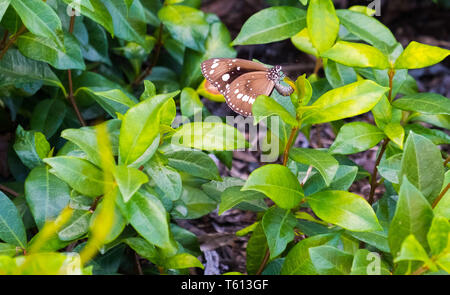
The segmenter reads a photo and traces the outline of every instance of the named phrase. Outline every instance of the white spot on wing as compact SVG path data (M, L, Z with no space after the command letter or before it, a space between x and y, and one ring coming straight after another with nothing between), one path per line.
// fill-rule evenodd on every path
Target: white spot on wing
M217 67L218 65L218 63L214 63L211 67L213 69Z
M241 99L245 102L249 100L249 96L247 95L246 95Z
M243 94L241 93L237 95L237 98L240 99L242 98Z
M227 73L228 74L224 74L222 77L223 82L224 81L228 81L230 77L231 76Z

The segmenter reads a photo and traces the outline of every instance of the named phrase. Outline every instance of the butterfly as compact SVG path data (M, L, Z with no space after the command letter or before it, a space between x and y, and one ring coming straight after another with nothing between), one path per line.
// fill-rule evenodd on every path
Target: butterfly
M265 95L270 96L274 88L281 94L288 97L293 91L292 87L283 85L279 82L284 76L281 71L281 66L277 65L271 68L259 63L243 59L219 58L213 58L205 61L201 64L201 70L204 77L226 98L226 102L232 110L244 116L252 116L252 106L256 99L260 95Z

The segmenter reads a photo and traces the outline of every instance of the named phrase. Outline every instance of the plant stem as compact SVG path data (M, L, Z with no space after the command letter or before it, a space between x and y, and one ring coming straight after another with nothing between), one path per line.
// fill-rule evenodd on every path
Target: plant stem
M390 69L388 72L389 80L389 91L388 98L389 102L392 102L393 98L392 96L393 88L393 79L395 75L395 71L394 69Z
M9 32L8 30L5 30L3 38L1 42L0 43L0 49L3 48L4 44L6 43Z
M259 269L258 270L256 273L256 275L260 275L263 271L270 257L270 252L268 248L265 253L265 255L261 264L260 265Z
M155 55L154 53L153 59L151 63L135 80L132 84L135 86L139 85L147 76L151 74L152 70L156 64L159 58L160 52L163 44L162 43L163 25L164 24L160 23L159 29L157 42L155 50Z
M68 73L68 79L69 89L68 98L74 110L79 121L82 126L87 126L87 125L80 112L75 100L74 95L73 89L72 74L71 70L69 68ZM70 19L69 33L72 34L74 29L75 18L75 14L73 9L72 11L73 13Z
M10 194L15 197L19 197L20 195L19 193L11 189L10 188L0 184L0 190Z
M286 145L283 155L283 165L286 166L287 164L288 157L290 149L292 145L293 144L299 128L297 127L293 127L291 131L290 136Z
M444 162L444 166L445 168L450 161L450 156L448 156Z
M3 58L7 51L17 39L17 38L27 30L25 26L23 24L22 26L13 36L6 44L5 46L0 53L0 60Z
M376 160L371 177L371 188L368 200L368 202L373 205L374 199L375 190L378 184L376 180L378 171L377 167L379 164L385 151L390 140L387 138L385 138L380 151Z
M313 73L313 75L317 75L320 69L322 68L323 64L322 60L319 56L318 58L317 56L315 66Z
M429 269L427 266L422 266L419 268L410 275L420 275L425 272Z
M433 210L434 209L440 201L450 188L450 182L442 191L439 195L434 201L432 205Z

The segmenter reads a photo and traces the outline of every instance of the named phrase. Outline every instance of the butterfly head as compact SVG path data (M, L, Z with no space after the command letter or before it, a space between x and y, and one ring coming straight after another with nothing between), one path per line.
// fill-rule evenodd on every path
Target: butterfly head
M284 77L284 74L282 72L282 67L279 65L277 65L269 69L268 76L269 79L277 83L278 82Z

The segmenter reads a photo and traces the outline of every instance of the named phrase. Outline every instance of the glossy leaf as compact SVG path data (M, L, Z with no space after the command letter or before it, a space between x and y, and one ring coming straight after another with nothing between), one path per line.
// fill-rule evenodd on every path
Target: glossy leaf
M61 70L70 69L77 69L84 70L85 66L80 46L75 38L71 34L65 33L64 36L64 48L60 48L52 39L32 34L33 33L27 33L20 35L17 41L18 47L22 54L30 58L48 63L54 67Z
M354 69L344 65L337 63L332 60L327 60L324 69L326 77L329 82L333 88L338 88L357 81L357 75Z
M327 222L335 224L352 231L374 231L381 230L381 227L373 210L366 200L355 194L344 191L326 191L322 192L316 193L306 198L315 214L320 218Z
M0 3L0 21L1 21L3 16L10 4L11 0L1 0Z
M168 269L183 269L197 267L203 269L204 269L204 267L200 261L197 258L190 254L186 253L181 253L171 257L165 261L164 266Z
M4 241L9 244L25 248L27 243L27 239L25 229L23 222L18 213L17 209L10 199L4 194L0 191L0 239Z
M306 26L306 15L305 11L298 8L283 6L272 7L261 10L250 17L244 24L239 34L233 42L232 45L240 45L261 44L279 41L292 37Z
M114 36L114 29L112 17L101 0L79 0L76 3L72 0L62 0L67 4L75 4L75 8L83 15L88 17L97 23L101 25L109 32Z
M403 143L405 135L405 131L403 127L400 123L390 123L385 126L384 131L384 132L390 140L396 144L402 149L403 149Z
M294 228L296 224L296 220L293 214L289 210L281 209L283 208L271 207L264 215L262 221L262 226L267 239L270 252L270 257L272 258L276 257L282 253L286 248L287 244L294 239Z
M27 29L36 35L48 38L55 42L60 48L63 48L62 38L58 36L58 32L62 32L62 25L60 19L50 6L46 2L38 0L11 0L11 5L20 17Z
M262 262L263 262L266 252L268 249L267 241L262 225L259 223L254 230L248 242L246 250L247 261L246 266L247 271L249 275L255 275L259 269Z
M374 82L367 80L363 80L327 92L320 97L309 107L305 107L305 111L303 115L303 124L315 124L333 121L358 115L367 112L375 106L387 90L387 88L380 86Z
M42 229L46 221L55 219L67 205L70 199L70 187L64 182L49 172L49 167L45 165L39 166L33 169L28 176L25 182L25 196L29 207L33 215L35 222L39 229Z
M405 260L409 261L410 260L427 262L429 260L428 256L426 252L422 246L417 240L414 235L411 234L403 241L399 255L395 258L394 262L405 261Z
M214 161L208 156L205 153L196 151L176 151L176 152L165 154L168 158L168 165L178 170L183 171L191 175L199 177L206 179L215 180L221 180L218 169Z
M199 97L197 93L194 89L190 88L184 88L180 96L180 107L182 115L187 116L185 117L190 117L202 110L203 106L203 103L201 102Z
M422 246L428 250L427 233L431 224L433 216L433 212L430 205L421 192L404 177L400 189L396 211L389 228L389 237L388 235L389 246L394 257L399 256L402 244L405 238L412 233Z
M401 163L400 178L402 181L403 175L406 176L411 184L421 191L427 200L432 203L438 195L441 189L444 177L444 168L442 164L442 159L439 148L434 145L431 141L420 135L414 133L410 133L406 142Z
M205 47L204 43L208 35L209 26L205 19L205 16L203 12L194 8L182 5L169 5L162 8L158 13L159 18L168 29L172 37L183 44L187 47L197 51L204 51Z
M370 67L378 69L386 69L390 67L389 61L385 55L380 51L374 47L365 44L342 41L338 41L333 47L323 53L322 56L330 59L334 61L350 67Z
M224 123L214 122L194 122L192 123L188 123L181 126L172 137L172 143L201 150L218 151L231 151L248 147L248 143L245 139L244 135L235 128Z
M291 36L291 41L296 48L302 51L315 56L318 57L319 53L312 43L309 34L308 28L305 28L302 30L292 37Z
M334 154L352 154L364 151L369 149L375 146L385 137L384 132L375 126L364 122L353 122L345 124L341 127L337 136L329 151Z
M81 91L85 92L91 96L106 112L114 118L117 118L117 113L124 114L128 111L128 109L135 105L136 103L122 91L119 89L113 89L105 91L98 90L93 87L81 87L77 89L74 95L77 96Z
M91 212L87 210L74 210L73 214L68 222L64 226L61 230L58 231L58 238L62 241L72 241L76 239L81 237L87 233L89 229L89 223L92 216Z
M349 254L331 246L325 245L314 247L309 248L310 257L313 264L318 273L322 275L342 275L350 273L353 259L353 256Z
M16 131L16 140L13 146L15 151L24 165L30 169L32 169L42 164L43 164L42 159L46 158L50 151L50 145L47 141L45 137L42 133L33 131L26 131L19 125Z
M176 170L171 167L167 166L162 160L155 156L145 165L145 170L150 177L155 183L160 190L164 193L164 195L173 201L177 200L181 196L182 190L182 182L180 174Z
M434 46L432 46L413 41L405 48L405 49L402 53L397 59L394 66L397 69L415 69L427 67L438 63L445 59L450 54L450 50L444 49Z
M138 191L142 184L148 182L148 178L146 174L139 170L135 168L122 165L117 166L113 172L114 178L118 186L124 201L124 202L128 202L137 190Z
M163 94L156 96L151 99L145 100L129 109L125 115L121 126L119 140L119 164L131 164L144 154L144 153L159 133L159 112L162 106L171 98L177 95L178 91L173 93Z
M103 172L91 163L85 160L69 156L61 156L57 157L43 159L45 163L51 166L50 172L67 183L74 189L81 193L91 197L96 197L102 195L104 191L104 179Z
M355 275L390 275L391 273L387 265L381 260L381 256L377 253L371 252L365 249L359 249L354 256L354 257L350 274Z
M193 219L201 217L209 213L217 208L217 202L202 191L196 188L185 185L183 188L182 195L178 200L174 202L174 207L171 213L174 218L179 219Z
M393 104L395 107L403 110L419 112L425 114L445 114L450 115L450 99L438 94L434 93L418 93L416 94L403 96L403 97L394 101Z
M267 206L264 202L265 195L259 192L249 191L241 191L241 186L232 186L227 188L226 188L220 196L221 200L218 213L220 215L226 211L231 209L237 206L241 205L247 206L251 208L257 208L261 211L267 210Z
M439 254L445 250L449 243L450 225L448 220L444 217L440 216L436 216L433 220L431 224L429 232L427 234L427 240L431 250L431 254L435 255Z
M303 191L298 180L287 167L275 164L268 164L257 169L252 172L246 182L242 190L252 190L261 192L271 199L280 207L284 209L290 209L296 206L303 198Z
M285 108L278 103L272 98L264 95L257 96L257 98L252 107L252 111L254 119L254 123L255 125L265 118L270 116L275 115L279 116L284 122L292 126L297 126L298 124L296 118L289 113Z
M324 179L327 186L331 183L339 167L339 163L331 155L326 152L312 149L296 148L291 148L289 155L290 158L299 163L310 165L317 169Z
M333 2L330 0L311 0L307 10L307 25L310 38L312 43L319 53L322 53L333 46L338 35L339 29L339 20L336 14Z

